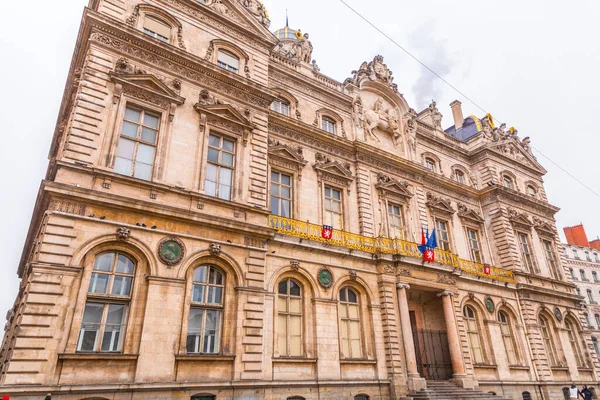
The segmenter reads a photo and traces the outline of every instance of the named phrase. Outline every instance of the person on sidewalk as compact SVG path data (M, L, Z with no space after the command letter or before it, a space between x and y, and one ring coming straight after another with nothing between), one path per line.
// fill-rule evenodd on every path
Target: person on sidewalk
M51 393L48 393L45 398L44 400L51 400Z
M577 388L575 384L572 384L570 389L569 392L570 400L578 400L580 392Z
M592 400L593 396L593 392L586 386L588 385L584 385L583 388L584 389L580 391L580 395L585 399L583 400Z

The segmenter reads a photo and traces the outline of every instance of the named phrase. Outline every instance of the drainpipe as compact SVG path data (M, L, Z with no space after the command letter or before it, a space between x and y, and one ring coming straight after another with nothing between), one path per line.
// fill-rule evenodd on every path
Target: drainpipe
M517 291L517 306L521 321L523 325L525 333L526 339L526 343L533 369L536 381L540 382L539 372L538 371L536 365L534 361L534 356L529 338L529 332L523 316L523 311L521 306L520 299ZM541 386L538 382L537 388L539 392L541 399L545 400L543 393L541 389Z

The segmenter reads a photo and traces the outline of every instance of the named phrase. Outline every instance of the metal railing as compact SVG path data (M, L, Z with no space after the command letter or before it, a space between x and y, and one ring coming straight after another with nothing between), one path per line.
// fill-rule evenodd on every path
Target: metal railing
M282 234L309 240L371 253L377 253L406 256L406 257L423 258L418 248L418 244L410 241L380 237L369 237L341 230L333 229L331 239L326 239L321 236L322 226L305 221L301 221L270 214L269 219L269 226ZM472 261L459 258L457 254L437 248L435 252L435 258L437 262L457 268L466 273L474 275L511 283L515 282L514 274L510 271L490 266L490 273L486 274L484 264L476 263Z

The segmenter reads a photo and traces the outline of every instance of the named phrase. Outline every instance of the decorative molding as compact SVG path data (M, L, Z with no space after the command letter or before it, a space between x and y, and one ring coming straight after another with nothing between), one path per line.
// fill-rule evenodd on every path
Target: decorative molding
M515 228L527 231L530 231L533 225L528 216L524 213L518 211L512 208L507 208L508 218L511 223Z
M320 185L324 180L338 185L345 186L349 192L350 188L350 184L354 179L351 170L350 171L351 166L349 162L341 162L333 159L322 153L317 152L315 155L315 161L313 167L317 173L317 178Z
M410 285L407 283L399 282L396 284L396 288L402 290L402 289L407 290L411 289L410 288Z
M344 86L352 84L360 88L363 81L368 80L380 82L389 87L402 98L404 97L398 92L397 84L393 83L393 73L383 61L385 59L380 55L376 55L371 62L367 63L366 61L362 63L359 69L351 72L353 76L344 80Z
M494 312L496 308L492 298L489 296L488 296L484 299L484 303L486 308L488 312L493 313L495 313Z
M437 297L444 297L448 296L452 297L454 294L453 292L449 290L446 290L442 292L437 294Z
M357 271L355 270L350 270L349 273L350 280L356 281L358 277L357 276Z
M268 139L268 159L270 164L276 166L288 169L297 173L300 181L302 178L302 169L307 163L303 155L303 148L299 146L295 147L285 144L273 139Z
M268 127L269 131L289 138L302 143L309 147L330 153L349 159L354 159L354 153L350 150L346 150L341 147L326 142L326 141L317 139L308 134L301 133L286 126L275 124L270 121Z
M177 264L182 260L185 255L185 246L183 242L179 239L175 237L167 237L162 239L159 243L157 247L157 251L160 261L168 266L173 266Z
M326 289L330 288L333 284L334 279L332 271L327 267L321 267L317 274L317 279L319 283L322 287Z
M535 216L531 219L533 220L533 226L540 236L550 239L554 239L557 233L553 224L546 222Z
M209 248L210 254L213 256L219 256L221 252L221 245L217 243L210 243Z
M437 280L437 282L450 285L456 285L456 277L449 275L441 273L438 273Z
M406 181L401 182L383 173L379 172L377 175L377 182L375 185L379 192L382 197L394 197L403 201L404 202L408 202L412 198L413 194L409 189L409 185Z
M383 265L382 270L383 273L390 274L396 274L396 268L394 265L386 264L387 265Z
M295 260L291 260L289 265L292 270L296 272L298 271L300 266L300 262L299 261L294 259Z
M425 204L429 208L432 213L444 216L450 218L456 211L451 205L451 200L437 196L428 191L427 196L427 200Z
M62 200L52 199L48 207L48 211L54 211L66 213L75 215L84 216L86 211L86 206L80 203Z
M201 114L201 130L205 130L205 125L213 126L234 134L242 138L244 146L246 146L255 127L248 118L251 114L249 109L244 110L244 115L231 104L226 104L209 93L208 90L205 89L200 91L199 102L194 105L194 109Z
M244 6L258 21L263 26L268 29L271 22L269 18L268 13L265 7L260 1L256 0L238 0L238 2Z
M397 275L404 276L412 276L412 272L410 268L411 267L398 267L397 270Z
M124 241L128 240L131 234L131 232L129 228L122 226L117 229L116 234L117 239L120 240Z
M470 222L481 226L484 222L484 218L482 218L480 214L474 210L461 203L458 203L458 216L465 222Z

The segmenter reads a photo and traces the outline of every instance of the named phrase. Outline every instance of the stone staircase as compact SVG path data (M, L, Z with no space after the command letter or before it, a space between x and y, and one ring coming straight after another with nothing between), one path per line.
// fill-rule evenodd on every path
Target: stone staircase
M509 399L475 390L461 388L447 381L427 381L427 389L423 389L406 397L410 400L464 400L509 400Z

